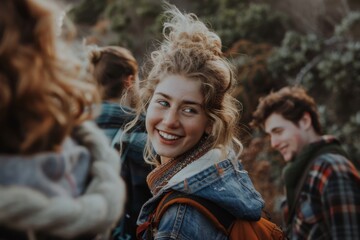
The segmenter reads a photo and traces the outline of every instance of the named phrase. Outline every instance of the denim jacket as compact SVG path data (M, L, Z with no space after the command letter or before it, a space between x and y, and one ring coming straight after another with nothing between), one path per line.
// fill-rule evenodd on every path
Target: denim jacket
M250 220L258 220L261 216L261 212L264 205L264 201L260 195L255 189L247 173L243 168L240 162L233 163L230 159L234 158L234 154L230 154L227 160L221 160L220 150L214 148L197 160L186 167L170 179L167 185L148 201L143 207L139 216L138 225L142 224L148 220L149 216L154 210L164 194L172 189L178 191L199 196L207 199L219 205L234 215L235 217ZM180 240L209 239L228 239L221 231L216 229L210 221L193 207L182 204L173 204L163 215L157 230L153 233L154 239L176 239Z

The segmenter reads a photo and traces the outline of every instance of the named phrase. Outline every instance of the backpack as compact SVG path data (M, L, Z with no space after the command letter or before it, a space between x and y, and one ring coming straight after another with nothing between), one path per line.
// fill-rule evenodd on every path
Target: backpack
M169 206L176 203L183 204L187 204L195 208L205 216L213 223L215 227L221 231L231 239L242 240L242 239L251 240L279 240L286 239L285 235L281 229L277 225L266 218L262 217L257 221L252 221L237 219L230 213L214 203L203 198L175 191L171 191L162 198L153 214L150 217L150 221L146 222L138 227L137 234L139 240L144 233L146 234L146 239L153 239L152 232L156 230L163 214L164 214Z

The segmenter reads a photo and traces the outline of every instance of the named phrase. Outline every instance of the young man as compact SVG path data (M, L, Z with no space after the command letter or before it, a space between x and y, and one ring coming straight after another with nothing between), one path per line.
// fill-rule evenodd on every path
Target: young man
M271 137L271 146L280 152L287 164L283 171L287 201L287 216L285 220L287 224L290 239L360 239L360 177L352 162L347 157L338 140L331 136L323 136L315 102L301 87L286 87L276 92L272 93L261 99L257 108L253 115L254 119L251 125L264 127L265 132Z

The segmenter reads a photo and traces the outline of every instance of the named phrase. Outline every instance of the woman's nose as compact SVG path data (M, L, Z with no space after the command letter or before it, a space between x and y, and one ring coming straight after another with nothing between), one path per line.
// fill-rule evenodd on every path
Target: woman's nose
M170 128L175 128L179 126L179 117L176 111L177 110L169 109L166 113L163 118L163 123L167 125Z

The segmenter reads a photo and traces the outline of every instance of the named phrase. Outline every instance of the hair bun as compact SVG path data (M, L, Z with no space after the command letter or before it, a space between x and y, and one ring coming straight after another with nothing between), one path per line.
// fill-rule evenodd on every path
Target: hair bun
M221 52L222 45L221 40L218 35L213 32L211 32L208 28L203 22L199 21L197 16L193 14L182 14L177 8L173 8L169 7L165 13L170 19L170 21L164 24L164 31L163 31L165 38L169 43L169 50L174 50L177 48L181 48L188 49L191 51L195 51L200 54L208 60L210 60L217 56L222 56L222 50Z

